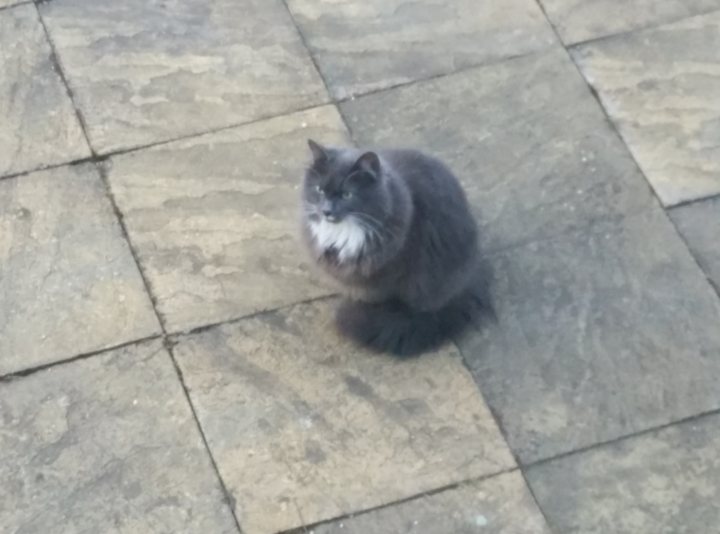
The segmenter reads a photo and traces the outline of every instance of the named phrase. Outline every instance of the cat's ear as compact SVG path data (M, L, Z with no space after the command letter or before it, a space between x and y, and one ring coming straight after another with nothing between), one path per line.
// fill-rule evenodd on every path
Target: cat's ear
M355 169L372 175L373 177L377 177L380 172L380 161L378 156L375 152L369 151L371 152L366 152L360 156L354 165Z
M369 186L375 183L379 180L381 167L378 155L374 152L365 152L356 161L351 170L350 175L355 182L360 184Z
M327 162L328 158L328 150L324 147L318 143L311 139L308 139L307 142L310 149L312 153L314 164L323 164Z

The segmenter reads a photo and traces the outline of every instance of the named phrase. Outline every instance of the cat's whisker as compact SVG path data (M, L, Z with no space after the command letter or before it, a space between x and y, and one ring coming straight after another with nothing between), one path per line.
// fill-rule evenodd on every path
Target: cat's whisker
M382 225L381 221L374 217L368 214L358 212L351 215L361 224L366 228L371 229L377 237L377 239L381 241L382 236L389 240L390 240L396 237L394 232Z
M312 207L304 207L303 211L304 215L309 217L312 216L319 216L320 214L316 208Z
M358 219L356 221L365 231L369 241L376 240L379 244L382 240L381 237L376 228L372 227L372 226L365 223Z
M393 234L388 228L383 225L382 221L368 214L364 213L357 213L356 215L370 224L375 228L380 231L385 232L389 234Z
M368 242L373 243L378 246L382 246L385 242L390 240L392 237L382 233L376 228L365 224L363 227L366 229L368 237Z
M379 233L377 229L372 225L368 223L359 217L353 216L354 222L363 229L371 240L379 238Z

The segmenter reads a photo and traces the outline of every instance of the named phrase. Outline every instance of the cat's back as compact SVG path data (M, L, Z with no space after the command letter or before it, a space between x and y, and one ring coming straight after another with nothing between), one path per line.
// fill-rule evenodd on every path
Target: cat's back
M468 214L469 210L466 195L459 180L449 167L439 159L419 151L411 149L392 149L379 152L380 158L389 165L394 175L405 183L410 191L416 207L424 211L437 212L444 212L437 214L442 217L454 212L455 216Z
M404 182L410 191L413 205L413 217L405 248L405 258L413 287L437 287L432 291L444 297L454 294L466 285L475 269L478 250L478 229L476 221L459 180L446 164L438 159L416 150L396 149L379 152L381 160L389 166L395 178Z
M414 209L415 236L421 249L429 249L423 241L430 234L441 240L450 260L462 262L465 255L471 255L477 236L477 224L461 184L450 168L437 158L416 150L406 149L394 149L380 152L380 158L390 166L394 175L405 183L410 191Z
M431 196L438 195L444 198L457 198L465 196L459 181L450 168L439 159L417 150L409 149L392 149L379 152L381 159L388 163L394 174L404 181L413 193L422 195L427 194Z

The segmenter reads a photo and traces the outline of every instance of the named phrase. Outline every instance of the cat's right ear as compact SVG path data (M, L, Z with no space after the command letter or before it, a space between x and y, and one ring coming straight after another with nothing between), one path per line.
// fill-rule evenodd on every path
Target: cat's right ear
M313 156L313 161L315 165L327 163L328 159L328 150L324 147L318 143L311 139L308 139L307 142Z
M359 170L370 174L375 178L380 172L380 161L378 155L374 152L370 151L362 154L358 159L355 164L355 168Z

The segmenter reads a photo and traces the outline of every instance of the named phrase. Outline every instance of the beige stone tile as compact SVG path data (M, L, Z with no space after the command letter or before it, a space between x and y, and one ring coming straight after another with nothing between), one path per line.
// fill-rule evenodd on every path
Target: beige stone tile
M559 532L571 534L693 534L716 532L720 519L720 416L713 415L553 461L531 468L528 473L529 481L548 519Z
M513 467L513 460L489 412L455 349L449 349L417 359L403 360L359 351L335 335L332 323L332 304L326 301L261 315L180 339L175 353L219 469L236 502L236 513L247 534L274 532L366 509L460 481L494 473Z
M544 7L548 16L566 44L570 44L614 34L655 26L714 10L720 9L720 0L550 0L540 0Z
M93 165L87 164L44 171L0 181L0 336L0 374L21 370L159 333L159 326L136 265L115 217L104 185Z
M359 98L342 104L342 109L355 138L360 145L405 146L423 149L447 162L462 181L480 224L482 244L486 250L502 249L578 229L599 221L614 220L646 209L655 202L647 183L621 140L612 129L583 79L563 49L557 47L550 51L482 67L453 75Z
M518 55L546 47L556 40L551 29L534 0L487 0L479 3L473 0L454 0L450 2L439 0L338 0L329 2L322 0L289 0L288 4L306 39L335 97L341 98L453 71L485 62Z
M308 530L314 534L478 534L485 532L496 534L551 534L550 530L526 486L521 474L516 471L431 495L425 496L365 514L321 525Z
M720 192L720 43L720 11L646 31L616 37L581 46L573 50L573 55L588 80L597 90L603 103L662 202L668 206Z
M247 126L113 158L109 173L110 182L133 242L156 297L158 306L170 330L177 331L221 321L330 293L310 272L310 267L298 239L300 194L303 165L309 159L306 137L315 137L332 142L347 142L345 130L338 112L333 107L323 107Z
M88 126L91 143L100 152L147 144L295 110L326 101L327 97L323 84L281 0L187 0L183 1L109 0L54 0L41 4L41 11Z
M495 276L491 284L498 322L460 340L461 350L489 405L502 421L508 441L522 463L530 463L720 408L720 301L660 207L615 223L509 250L490 258Z
M34 5L28 4L0 11L0 100L0 176L20 172L89 156L90 152L65 87L51 60L51 51Z
M59 533L72 534L95 532L174 534L180 532L236 533L235 525L168 354L158 341L130 347L59 366L8 383L0 384L0 413L3 423L0 435L0 522L4 532L35 534Z

